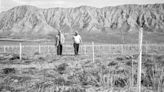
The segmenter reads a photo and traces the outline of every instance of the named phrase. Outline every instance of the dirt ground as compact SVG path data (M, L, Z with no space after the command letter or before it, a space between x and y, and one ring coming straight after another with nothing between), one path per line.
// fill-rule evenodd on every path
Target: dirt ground
M71 55L56 56L55 54L35 54L33 57L23 56L22 60L19 60L19 55L13 54L1 53L0 56L0 92L136 92L137 80L137 66L138 56L137 54L133 55L103 55L95 54L95 61L92 60L92 55L81 55L77 56ZM164 65L164 55L147 55L143 54L142 77L142 92L156 92L154 91L162 92L164 84L164 75L163 73L164 69L162 68Z

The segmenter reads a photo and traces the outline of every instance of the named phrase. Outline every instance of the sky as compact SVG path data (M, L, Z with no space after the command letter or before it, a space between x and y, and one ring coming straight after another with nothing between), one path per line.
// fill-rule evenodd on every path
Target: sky
M109 6L113 6L127 4L151 4L160 3L164 3L164 0L0 0L0 12L3 11L9 10L10 9L16 6L23 5L31 5L41 8L49 8L62 7L66 8L73 7L77 7L83 5L91 6L100 8L102 7Z

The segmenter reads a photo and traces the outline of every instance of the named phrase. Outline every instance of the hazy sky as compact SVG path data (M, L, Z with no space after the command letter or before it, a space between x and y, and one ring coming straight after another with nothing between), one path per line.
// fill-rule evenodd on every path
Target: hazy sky
M3 11L7 10L19 5L32 5L42 8L47 8L58 7L62 7L66 8L69 7L76 7L82 5L92 6L97 7L112 6L126 4L149 4L160 3L164 3L164 0L0 0L0 12Z

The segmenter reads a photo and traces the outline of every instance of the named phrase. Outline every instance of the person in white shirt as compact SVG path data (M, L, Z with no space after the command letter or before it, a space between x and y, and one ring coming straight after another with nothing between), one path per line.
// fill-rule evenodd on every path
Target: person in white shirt
M81 42L82 44L82 39L80 35L79 35L77 31L76 31L73 37L73 40L74 44L73 42L74 51L75 55L78 55L79 50L79 46Z
M62 55L62 51L64 42L65 42L65 38L61 31L58 31L58 34L56 36L56 41L55 45L57 48L57 55Z

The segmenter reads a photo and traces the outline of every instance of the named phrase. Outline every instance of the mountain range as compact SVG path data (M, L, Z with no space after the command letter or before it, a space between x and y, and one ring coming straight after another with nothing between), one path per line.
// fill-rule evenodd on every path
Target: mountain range
M55 8L43 9L28 5L18 6L11 9L7 11L4 11L0 13L0 36L3 37L21 37L19 38L26 37L40 37L38 36L46 37L56 33L59 30L63 31L66 34L72 33L74 31L78 31L82 33L106 33L104 34L120 33L124 34L129 33L133 33L138 32L139 28L143 26L144 32L153 33L163 33L164 31L164 4L154 4L138 5L132 4L130 5L124 5L109 7L98 8L94 7L86 6L82 6L74 8Z

